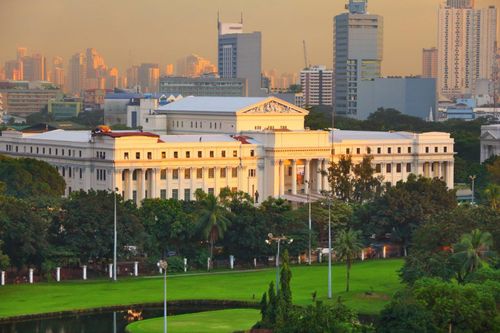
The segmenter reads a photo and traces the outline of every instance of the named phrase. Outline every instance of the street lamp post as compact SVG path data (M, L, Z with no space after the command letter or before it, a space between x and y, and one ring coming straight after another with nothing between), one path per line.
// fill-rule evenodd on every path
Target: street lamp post
M268 238L264 241L268 244L272 244L272 242L277 242L277 246L276 265L276 291L280 290L279 289L279 263L280 249L280 245L281 241L285 241L289 244L293 242L293 238L289 238L285 236L275 236L271 233L268 234Z
M475 195L474 191L475 193L475 183L476 175L470 175L469 178L471 179L472 185L471 183L472 187L472 192L471 203L474 204Z
M331 299L332 297L332 264L331 260L332 254L332 246L331 241L332 243L331 226L331 200L329 197L328 204L328 298Z
M118 188L115 188L114 195L114 239L113 260L113 281L117 282L117 194Z
M311 238L312 240L312 228L311 207L310 193L311 189L311 181L306 181L308 189L307 193L308 209L308 234L309 232L308 238L309 236L308 243L308 265L311 265L312 261Z
M167 280L166 282L168 264L166 260L160 260L157 264L157 266L163 270L164 276L164 333L167 333Z

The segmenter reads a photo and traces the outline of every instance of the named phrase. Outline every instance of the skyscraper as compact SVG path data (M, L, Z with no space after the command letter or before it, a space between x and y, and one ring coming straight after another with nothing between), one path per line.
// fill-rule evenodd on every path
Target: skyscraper
M142 63L138 69L138 82L141 88L141 91L145 93L157 93L159 90L159 80L160 72L159 65L154 63Z
M259 96L262 94L261 85L261 70L262 66L261 45L261 32L243 33L243 20L239 23L223 23L218 20L218 70L221 78L242 78L247 80L248 96Z
M433 47L431 48L424 48L422 51L422 77L427 78L437 78L437 66L438 52L437 48Z
M69 91L74 94L80 95L82 91L85 87L85 83L87 75L87 65L86 58L84 53L76 53L70 58L69 63L68 86Z
M57 56L53 58L52 65L52 69L51 82L62 88L63 86L64 88L65 78L65 74L62 57Z
M368 14L367 9L367 0L350 0L347 6L348 12L335 16L334 21L334 86L335 112L341 114L356 117L357 113L358 83L363 80L368 80L380 77L381 73L381 68L383 45L383 19L380 15Z
M440 95L451 99L466 95L474 94L478 80L490 80L493 72L496 36L496 7L490 7L476 10L473 6L473 1L454 1L448 0L446 4L440 7L438 13L438 91Z
M304 102L305 106L321 106L332 105L332 93L333 71L326 69L326 66L314 66L303 69L300 73L300 81L304 98Z

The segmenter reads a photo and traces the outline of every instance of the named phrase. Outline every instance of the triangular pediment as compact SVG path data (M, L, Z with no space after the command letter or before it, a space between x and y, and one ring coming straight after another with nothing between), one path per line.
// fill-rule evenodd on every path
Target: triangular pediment
M289 114L302 115L306 116L309 112L306 110L297 106L280 99L274 97L270 97L261 102L251 105L245 108L238 111L237 114L248 115L276 114L291 115Z
M495 137L491 132L487 131L483 133L480 137L480 139L485 140L497 140L499 139Z

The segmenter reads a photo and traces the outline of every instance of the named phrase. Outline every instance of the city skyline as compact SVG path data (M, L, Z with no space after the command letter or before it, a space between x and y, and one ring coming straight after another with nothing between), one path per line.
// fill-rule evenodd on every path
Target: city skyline
M16 25L15 33L3 36L3 46L0 52L0 63L14 59L17 47L27 47L30 52L42 53L48 59L61 55L66 63L75 52L91 47L96 48L109 64L118 68L121 74L132 65L147 62L159 63L162 67L188 54L195 53L205 57L213 63L217 62L217 10L221 12L221 22L238 22L242 11L247 32L261 31L263 42L263 70L276 68L280 72L297 72L304 66L302 40L306 40L308 56L312 64L332 64L331 28L333 17L345 11L343 1L318 0L314 6L308 6L304 3L286 3L282 0L268 1L266 11L249 0L236 1L214 0L209 3L196 0L174 1L167 4L156 0L149 0L140 6L130 3L88 1L80 3L71 3L55 0L30 2L30 6L10 0L0 3L0 30L12 31L9 26ZM437 11L440 0L427 0L398 3L388 0L369 1L369 12L384 16L384 60L382 64L382 75L408 75L421 73L421 49L437 46ZM479 0L475 3L477 8L495 4L495 0ZM20 22L21 17L31 23L24 26ZM61 31L65 31L65 38L59 38ZM52 8L48 13L44 8ZM173 11L177 15L167 15ZM165 35L157 32L166 31ZM150 40L143 38L150 35ZM89 24L90 17L94 20Z

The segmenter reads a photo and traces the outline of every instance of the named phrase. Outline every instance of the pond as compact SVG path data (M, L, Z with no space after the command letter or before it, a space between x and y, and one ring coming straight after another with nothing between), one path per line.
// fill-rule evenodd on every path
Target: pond
M154 307L150 306L144 307L136 306L131 308L125 307L123 309L114 311L109 310L61 316L60 317L42 318L11 322L0 323L0 333L125 333L125 329L126 325L135 320L159 317L163 315L163 306ZM233 304L196 304L192 305L186 304L180 305L168 305L168 315L173 315L180 314L240 307Z

